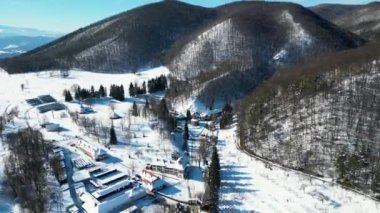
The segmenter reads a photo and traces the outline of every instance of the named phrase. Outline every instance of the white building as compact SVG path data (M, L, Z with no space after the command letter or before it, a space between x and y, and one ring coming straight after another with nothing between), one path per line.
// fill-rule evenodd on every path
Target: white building
M104 159L108 156L106 151L103 148L97 147L87 142L81 140L76 143L76 146L82 151L93 159L97 161L100 160Z
M142 179L143 181L146 185L148 190L151 191L155 191L161 189L165 186L165 183L159 176L148 170L144 169L142 172Z
M190 166L188 158L182 157L177 160L170 160L158 158L154 159L154 161L146 166L146 169L166 174L170 174L179 177L187 178L188 174L188 169L189 171Z

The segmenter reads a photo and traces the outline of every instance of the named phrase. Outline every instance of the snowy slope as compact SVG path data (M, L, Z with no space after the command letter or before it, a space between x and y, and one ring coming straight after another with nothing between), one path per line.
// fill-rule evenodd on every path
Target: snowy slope
M345 189L337 185L322 181L294 171L274 166L270 163L265 163L249 156L237 149L236 127L228 130L222 130L218 133L221 140L218 145L222 169L222 176L221 197L220 199L222 212L306 212L339 212L346 213L350 212L361 213L374 213L380 211L380 203L372 200L364 196Z

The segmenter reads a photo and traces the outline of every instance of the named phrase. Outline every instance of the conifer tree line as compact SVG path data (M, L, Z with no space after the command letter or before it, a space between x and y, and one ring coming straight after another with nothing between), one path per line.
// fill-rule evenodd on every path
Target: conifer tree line
M139 95L147 94L147 92L152 93L165 90L167 87L167 81L166 76L162 75L154 79L148 81L148 86L145 81L144 81L141 87L136 84L130 83L129 90L129 94L131 97L135 97ZM64 89L63 94L66 102L70 102L74 100L74 99L79 100L84 100L90 98L98 98L107 96L107 92L106 88L102 85L100 85L99 89L95 91L94 85L89 89L77 87L74 92L74 97L69 90ZM112 84L110 87L110 91L109 96L117 100L121 101L125 101L125 93L123 85L117 86L119 85Z
M111 85L110 90L110 97L114 98L115 99L120 101L124 101L125 99L125 94L123 85L118 86L116 85Z
M105 97L107 96L107 92L106 88L102 85L100 85L99 89L96 91L93 85L90 89L88 89L82 88L78 86L75 90L74 98L77 100L84 100L90 98L96 98ZM115 99L120 101L124 101L125 99L125 94L123 85L120 85L120 86L112 84L110 88L110 92L109 96ZM69 90L64 90L63 94L65 98L65 101L69 102L73 100L71 93Z
M145 80L142 85L142 87L139 87L136 82L135 84L130 83L129 90L129 94L131 97L135 97L139 95L142 95L147 93L146 85Z
M144 81L141 87L136 84L138 83L132 84L134 83L130 83L129 89L129 93L131 97L137 97L135 96L146 94L147 92L152 93L166 90L167 86L167 78L163 75L162 75L158 77L150 80L149 79L148 84L147 86L145 81Z
M148 89L149 93L153 93L155 92L162 91L166 90L167 86L167 78L163 75L160 76L154 79L149 80L148 83Z
M82 88L78 86L79 87L75 88L74 94L74 98L77 100L84 100L90 98L96 98L105 97L107 96L107 92L105 87L102 85L101 84L99 88L96 92L94 86L90 86L92 87L89 89ZM63 96L65 97L65 101L68 102L73 101L73 97L70 91L65 89L63 92Z

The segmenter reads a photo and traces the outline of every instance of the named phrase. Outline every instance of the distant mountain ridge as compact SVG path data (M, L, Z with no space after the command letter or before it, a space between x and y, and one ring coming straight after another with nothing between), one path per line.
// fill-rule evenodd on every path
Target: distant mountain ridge
M28 28L22 28L0 25L0 58L6 58L22 54L35 48L45 44L51 42L63 34L34 29Z
M15 73L53 69L59 69L78 68L86 70L101 72L134 72L140 69L164 65L169 67L175 80L184 81L197 87L200 96L204 99L239 97L250 91L263 80L272 75L278 67L299 62L313 56L324 53L358 47L364 44L364 40L350 32L341 29L316 15L309 10L299 5L290 3L256 2L237 2L214 8L206 8L192 5L177 1L162 1L137 8L111 17L69 34L53 42L16 57L0 61L0 66L10 73ZM178 96L181 92L176 90L171 95Z
M308 11L302 7L291 4L254 2L247 2L235 3L216 8L205 8L176 1L162 1L162 2L146 5L117 15L78 30L56 41L16 58L1 62L1 66L11 73L32 71L63 67L76 67L93 71L114 72L129 72L140 68L156 66L172 62L165 60L167 54L175 44L184 41L192 42L188 39L188 35L194 35L198 32L206 31L210 27L226 20L231 16L233 20L240 19L242 24L252 16L247 10L252 10L260 13L260 6L269 11L272 7L281 13L281 7L291 7L298 8L299 12ZM342 40L343 44L336 44L336 49L343 49L347 47L354 47L359 39L342 31L338 30L341 37L335 41ZM265 27L259 23L260 18L255 16L256 23L251 23L262 27L261 30L276 30L269 26ZM254 33L254 25L244 30L246 35ZM324 26L329 26L329 30L334 28L323 22Z
M333 4L323 4L312 7L310 9L324 18L332 22L341 27L357 34L369 40L375 40L380 38L380 2L376 1L365 5L355 5Z
M3 25L0 24L0 38L5 37L13 37L17 36L32 37L59 37L63 35L63 33L53 32L42 30L30 28L16 27L11 26Z
M147 5L116 15L69 34L56 41L16 58L5 61L2 63L8 72L14 73L64 67L76 67L88 70L107 72L131 72L141 68L158 66L163 64L165 53L173 43L191 33L195 30L199 28L209 20L215 19L217 15L215 10L191 5L175 1L164 1L159 3Z

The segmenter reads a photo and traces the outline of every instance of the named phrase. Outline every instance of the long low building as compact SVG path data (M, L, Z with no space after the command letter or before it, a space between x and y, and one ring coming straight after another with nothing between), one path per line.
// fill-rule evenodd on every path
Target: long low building
M134 186L128 190L121 190L115 189L115 191L99 199L96 198L91 194L87 192L84 192L79 196L83 203L82 207L86 212L97 213L102 213L115 212L120 209L124 206L131 205L134 203L133 202L146 196L147 194L145 188L139 185Z
M79 197L83 203L82 208L87 212L102 213L115 212L123 208L133 204L133 202L137 200L146 196L146 188L140 183L132 180L125 174L115 169L107 170L95 169L97 170L89 171L91 178L87 183L86 187L81 188L78 193ZM85 188L89 189L88 192Z
M81 140L75 144L77 148L78 148L83 152L93 159L97 161L100 160L107 158L107 153L103 148L97 147L85 141Z
M182 157L175 161L173 160L159 159L161 158L154 159L155 161L149 164L147 164L146 169L158 172L165 174L168 174L173 175L178 177L187 178L190 166L189 161L187 158Z

